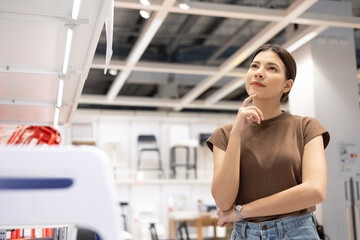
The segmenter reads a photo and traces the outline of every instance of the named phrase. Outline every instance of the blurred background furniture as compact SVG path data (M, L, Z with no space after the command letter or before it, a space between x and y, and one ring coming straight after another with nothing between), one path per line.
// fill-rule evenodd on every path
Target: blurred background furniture
M138 155L137 170L140 171L147 170L154 171L159 171L163 176L163 170L161 158L160 149L157 142L156 137L153 135L139 135L137 140L138 146ZM144 153L146 153L147 152L155 152L157 157L158 165L157 167L143 167L141 163L144 161Z
M191 214L186 212L185 214L178 213L174 213L170 215L169 222L169 238L171 239L175 239L176 237L176 232L181 228L181 231L186 233L185 229L188 229L188 225L196 228L197 240L203 240L204 238L202 230L203 227L209 227L209 226L213 227L213 235L215 239L217 235L216 230L218 220L217 216L215 214L201 213L197 213ZM182 224L185 222L187 224Z
M119 208L115 199L115 189L110 162L104 152L95 147L83 146L79 147L69 146L50 147L22 146L0 146L0 196L0 211L5 217L0 219L0 229L23 228L31 228L35 226L54 227L71 226L75 228L88 228L95 232L103 240L114 240L121 239L121 227L118 214Z
M170 154L170 169L172 172L172 178L176 178L177 174L176 169L178 167L185 167L186 171L186 178L190 177L188 171L192 169L194 170L194 177L197 178L197 148L199 144L197 140L195 139L180 139L173 143L171 147ZM181 149L185 150L185 161L181 161L176 157L180 155L177 154L179 149ZM193 158L191 162L191 159L191 152L193 152Z
M199 144L202 146L204 146L206 142L206 140L213 134L211 133L200 133L199 136Z

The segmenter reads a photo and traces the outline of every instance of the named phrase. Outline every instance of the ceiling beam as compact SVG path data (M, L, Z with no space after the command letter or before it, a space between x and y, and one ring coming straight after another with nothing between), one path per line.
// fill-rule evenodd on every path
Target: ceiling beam
M0 101L0 105L11 105L28 106L47 106L54 107L56 104L56 102L49 101L33 100L29 100L11 99L7 99L1 98ZM62 105L65 106L69 104L67 103L65 104Z
M165 107L172 108L176 106L179 102L179 100L171 99L158 99L150 97L117 97L112 101L108 101L105 96L101 95L89 95L85 94L80 97L79 104L91 104L109 106L133 106L156 107ZM224 110L237 111L241 105L243 101L221 101L211 105L207 106L203 100L197 100L189 104L186 108L191 109L199 109L220 110ZM288 112L288 104L282 104L282 109Z
M147 21L143 31L132 49L126 60L126 67L121 72L115 79L110 88L107 94L107 98L109 101L113 100L117 96L123 85L131 73L134 67L144 52L165 19L169 12L169 8L175 3L175 0L164 0L162 6L160 10L152 14L151 18Z
M172 73L179 74L204 75L204 76L216 74L218 71L218 67L200 66L193 65L189 64L163 63L145 62L139 62L133 67L133 71L146 72ZM236 77L241 77L246 75L247 68L237 68L226 73L225 76ZM118 60L111 60L108 69L122 70L126 68L126 62ZM94 58L91 68L96 69L104 69L104 60L101 58Z
M328 26L324 26L320 25L321 26L309 26L297 32L287 40L288 41L281 46L285 48L291 53L314 38L327 29L328 29Z
M107 100L106 96L100 95L95 95L83 94L79 100L79 104L92 104L110 106L131 106L154 107L163 107L174 108L179 104L180 100L172 99L165 99L149 97L117 97L112 101ZM241 105L241 101L227 101L219 102L210 106L206 106L203 101L195 101L187 106L187 108L196 109L206 109L231 110L235 110Z
M331 15L326 14L308 13L304 13L299 17L291 21L294 23L310 25L322 25L334 27L351 28L360 29L360 17L349 16Z
M249 27L249 24L251 24L251 20L247 20L236 30L234 35L229 39L228 39L226 43L222 44L222 46L213 53L206 61L207 64L210 64L216 61L217 58L223 53L239 39L243 34L243 30Z
M70 22L77 25L82 24L89 24L89 19L87 18L69 19L69 15L63 15L47 13L30 11L16 10L0 10L1 18L2 20L7 19L21 20L32 21L38 21L53 22L68 23Z
M234 80L225 85L214 93L210 95L210 96L206 98L204 104L207 106L209 106L219 101L226 96L240 87L245 85L245 78L238 78Z
M245 19L261 21L283 21L286 14L285 10L266 9L259 7L247 7L235 5L204 2L189 2L190 9L186 10L182 10L177 6L172 6L169 11L175 13L189 14L198 15L220 17L239 19ZM360 17L356 17L332 15L309 13L304 13L291 20L291 23L305 24L310 25L324 25L337 27L354 28L360 29ZM132 9L144 9L144 6L135 0L118 0L114 2L114 7ZM151 5L145 8L154 11L158 11L162 8L158 1L152 1Z
M219 72L214 75L207 77L203 81L193 88L183 97L181 103L173 110L179 111L183 108L188 104L194 100L215 83L221 79L225 74L225 73L230 71L245 60L260 46L268 41L288 25L291 20L304 12L316 2L316 0L298 0L291 4L286 11L286 15L283 21L270 23L245 44L223 63L221 65L219 68Z
M220 17L228 18L245 19L250 19L262 21L266 20L267 21L280 21L285 14L283 10L268 9L256 7L249 7L236 5L226 4L217 4L206 2L199 2L189 1L188 5L190 6L190 9L184 10L180 8L176 5L172 6L169 11L174 13L198 15ZM120 1L118 0L114 2L114 7L132 9L145 9L153 11L159 11L161 8L161 4L154 2L149 6L146 7L137 1L122 0Z
M195 15L189 15L191 16L187 16L186 20L183 22L180 28L175 35L180 35L186 33L188 33L191 28L193 27L200 17L201 16ZM173 38L170 43L166 46L166 53L170 59L172 58L172 56L178 47L181 40L180 38Z

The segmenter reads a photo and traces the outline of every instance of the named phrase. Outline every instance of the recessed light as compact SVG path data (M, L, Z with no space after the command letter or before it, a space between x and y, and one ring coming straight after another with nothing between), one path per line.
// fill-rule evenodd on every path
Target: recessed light
M151 4L150 1L151 0L140 0L140 3L145 6L149 6Z
M140 10L139 12L141 17L145 18L143 19L148 19L150 16L150 12L147 10Z

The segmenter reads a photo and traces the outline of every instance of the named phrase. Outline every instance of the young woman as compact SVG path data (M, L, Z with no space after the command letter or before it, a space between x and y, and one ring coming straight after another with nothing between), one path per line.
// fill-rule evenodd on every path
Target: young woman
M280 103L286 99L294 83L296 72L296 64L292 56L283 48L277 45L262 45L254 54L246 78L246 89L249 96L239 109L234 123L217 128L207 142L209 148L213 151L214 167L214 173L212 183L212 194L218 207L219 226L224 226L230 223L235 222L231 240L248 239L291 239L312 240L319 239L310 215L315 209L315 205L323 201L326 194L326 164L324 150L330 139L329 133L324 129L316 119L292 115L281 110Z

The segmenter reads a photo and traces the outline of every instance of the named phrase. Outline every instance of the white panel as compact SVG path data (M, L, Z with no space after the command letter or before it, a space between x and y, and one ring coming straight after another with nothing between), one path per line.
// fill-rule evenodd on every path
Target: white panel
M17 1L9 0L2 0L2 4L6 4L7 8L16 11L22 11L29 12L31 11L40 13L44 13L43 10L45 9L50 13L54 13L68 15L70 11L68 10L72 8L72 1L54 0L50 1L46 0L34 0L30 1L26 0L15 0Z
M121 122L115 121L103 120L99 122L98 134L99 138L98 146L102 148L109 156L112 162L114 169L114 173L117 180L127 180L132 177L130 169L131 169L131 164L129 156L130 152L130 124L127 122Z
M72 0L63 1L59 0L50 1L42 0L27 1L21 0L10 1L6 0L0 0L0 28L2 32L0 40L0 71L4 73L0 74L0 84L8 86L1 89L5 94L0 93L1 104L9 104L8 96L18 101L9 106L15 106L11 111L6 107L2 107L2 113L0 117L2 121L16 122L21 121L28 124L35 123L29 112L38 112L40 105L48 105L57 100L58 92L58 81L55 81L63 67L68 26L70 22L75 25L73 43L70 52L69 68L67 72L71 77L66 76L63 97L63 102L66 107L60 109L60 124L71 122L71 115L76 109L78 100L82 90L84 82L80 81L86 78L106 16L108 12L106 8L110 5L110 0L89 0L82 3L78 20L71 20L71 15L73 4ZM53 117L45 108L44 113L39 114L39 119L35 121L39 124L53 124ZM14 111L20 110L19 104L27 106L25 110L14 114ZM46 121L41 115L48 114ZM50 75L35 75L41 73ZM35 108L29 111L30 106ZM19 118L10 118L17 115ZM36 101L23 101L33 99Z
M0 98L7 99L31 100L48 101L54 101L54 107L55 105L55 98L53 97L57 95L59 79L57 75L36 74L16 73L12 73L0 72ZM29 88L29 84L31 81L31 88Z
M0 46L8 46L1 48L0 65L11 66L20 66L22 67L29 66L48 69L52 70L58 68L59 72L62 65L65 50L66 30L64 23L54 23L35 21L28 21L4 20L0 18L0 29L7 34L1 34L0 42Z
M295 51L293 54L296 60L298 69L296 78L295 79L293 87L289 95L289 109L291 114L303 116L305 115L315 117L315 111L314 98L315 98L313 78L314 70L314 63L312 59L311 54L310 46L311 45L307 44L302 47L300 51ZM303 94L306 93L306 95Z
M0 105L0 114L1 118L0 122L4 123L11 122L16 123L16 122L20 125L24 124L25 121L27 124L38 125L45 125L53 122L54 114L54 107L44 106L30 106L8 105ZM18 121L14 121L15 118Z

